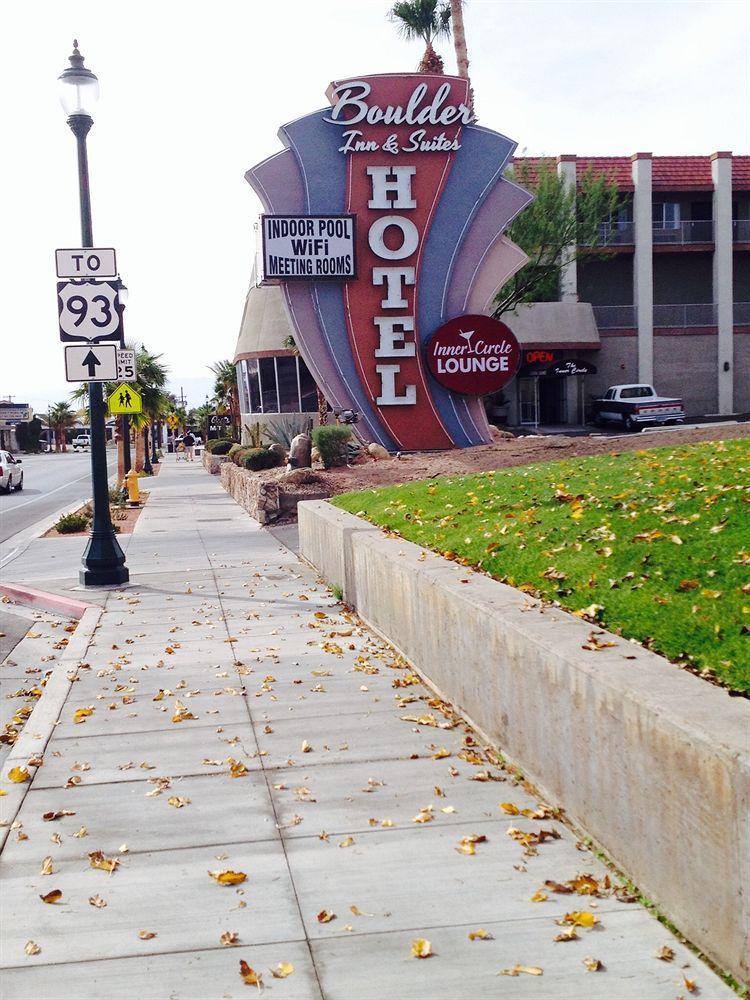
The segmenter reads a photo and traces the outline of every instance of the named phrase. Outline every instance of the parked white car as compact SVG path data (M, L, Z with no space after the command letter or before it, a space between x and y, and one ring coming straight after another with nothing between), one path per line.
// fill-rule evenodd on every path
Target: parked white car
M72 446L74 451L84 450L90 447L91 442L90 435L86 434L80 434L73 439Z
M9 452L0 450L0 490L4 493L9 493L12 489L21 491L23 488L24 474L19 468L23 460L14 458Z

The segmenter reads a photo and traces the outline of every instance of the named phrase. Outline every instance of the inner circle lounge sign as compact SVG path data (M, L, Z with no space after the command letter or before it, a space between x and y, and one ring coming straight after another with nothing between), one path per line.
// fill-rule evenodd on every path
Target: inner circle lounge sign
M429 370L438 382L457 394L484 395L500 390L515 376L520 364L521 350L515 335L504 323L483 315L466 315L449 321L436 331L427 343L426 357Z
M481 398L506 372L508 381L518 366L519 352L487 355L481 362L475 352L460 351L465 368L460 386L430 360L429 346L438 330L451 320L486 321L496 292L526 261L526 256L502 234L512 218L528 204L532 196L502 176L516 146L511 139L473 123L466 79L430 74L385 74L333 82L327 93L331 105L283 126L278 134L285 148L245 174L264 206L264 280L280 284L298 348L326 398L336 408L358 411L362 433L392 451L460 447L489 442L490 433Z

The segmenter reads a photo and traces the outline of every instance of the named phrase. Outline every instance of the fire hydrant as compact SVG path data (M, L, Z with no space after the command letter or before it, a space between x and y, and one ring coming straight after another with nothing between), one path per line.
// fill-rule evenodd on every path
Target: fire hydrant
M139 477L132 467L125 477L128 495L128 500L130 504L137 504L140 502L139 483Z

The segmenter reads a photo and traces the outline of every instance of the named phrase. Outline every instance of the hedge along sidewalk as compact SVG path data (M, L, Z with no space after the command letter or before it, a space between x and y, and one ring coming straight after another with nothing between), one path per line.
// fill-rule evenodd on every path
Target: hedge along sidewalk
M377 632L395 645L412 664L580 826L591 835L688 938L741 980L750 976L750 703L676 668L662 658L505 585L452 563L407 541L385 536L378 528L321 500L298 505L301 552Z

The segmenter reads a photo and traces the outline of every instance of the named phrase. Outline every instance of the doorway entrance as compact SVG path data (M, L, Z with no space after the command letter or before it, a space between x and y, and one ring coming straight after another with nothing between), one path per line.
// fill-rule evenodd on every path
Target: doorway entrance
M567 403L566 380L562 377L555 377L545 376L538 379L539 405L539 422L543 425L559 425L567 423Z

